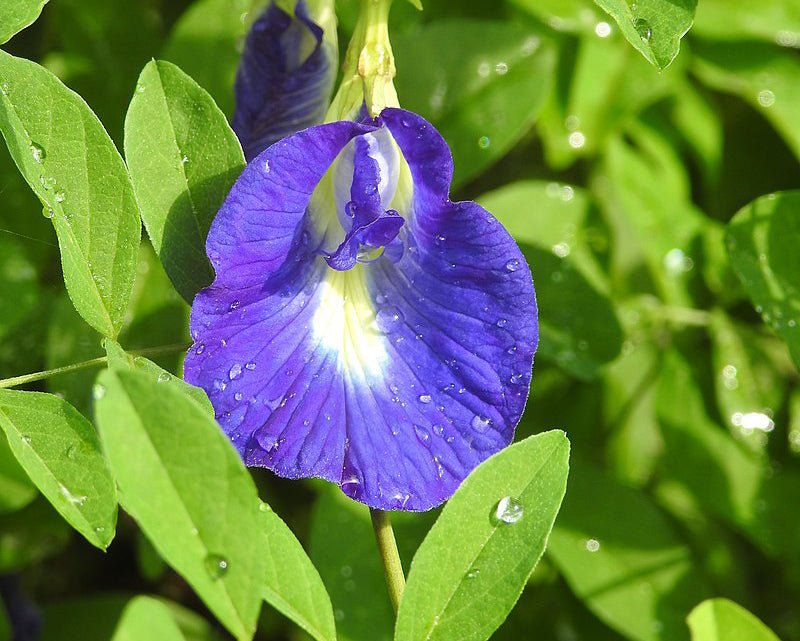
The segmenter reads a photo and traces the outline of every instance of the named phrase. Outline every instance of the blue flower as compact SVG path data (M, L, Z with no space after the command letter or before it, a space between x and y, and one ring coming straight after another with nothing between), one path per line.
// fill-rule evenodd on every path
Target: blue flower
M191 328L195 342L185 361L185 379L207 391L219 422L248 465L265 467L286 478L320 477L340 485L348 496L379 509L427 510L446 500L476 465L511 442L527 398L538 331L535 296L529 268L513 239L493 216L474 202L453 202L448 198L453 166L450 151L439 133L419 115L397 108L386 108L375 118L361 122L339 121L308 128L273 144L250 163L232 189L208 233L207 250L217 275L213 285L199 293L192 307Z
M300 130L323 121L330 100L337 69L337 49L333 16L331 3L319 3L313 16L304 2L300 1L291 15L272 1L263 11L248 32L236 79L236 107L233 120L233 128L240 140L247 160L251 160L273 143ZM315 19L326 24L332 33L326 38L325 30Z

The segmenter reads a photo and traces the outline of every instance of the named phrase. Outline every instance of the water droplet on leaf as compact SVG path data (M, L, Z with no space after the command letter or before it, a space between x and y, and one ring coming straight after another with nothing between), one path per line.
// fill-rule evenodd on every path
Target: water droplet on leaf
M514 524L518 522L523 518L524 512L524 508L521 502L513 497L509 496L504 496L497 504L494 511L494 519L497 523L508 524Z
M652 37L652 29L648 21L642 18L637 18L634 23L634 27L641 39L645 42L649 42Z
M209 554L204 561L205 568L209 575L213 580L217 580L223 577L227 572L229 568L228 562L226 558L222 556L214 554Z

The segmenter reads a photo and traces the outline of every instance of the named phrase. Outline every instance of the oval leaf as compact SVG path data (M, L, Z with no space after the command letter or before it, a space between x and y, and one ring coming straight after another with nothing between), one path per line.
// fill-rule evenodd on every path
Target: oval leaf
M489 638L512 609L543 552L565 491L568 469L569 443L562 431L553 431L530 437L509 447L488 459L471 473L444 508L439 518L414 557L398 615L395 641L434 641L438 640L481 641Z
M90 422L64 400L50 394L11 390L0 390L0 426L5 432L12 451L31 479L62 516L92 544L102 549L107 548L114 536L117 516L116 488L101 451L97 435Z
M679 641L688 638L684 617L689 608L709 594L702 577L696 570L691 552L658 509L643 493L623 485L583 464L573 468L568 492L551 537L548 554L558 567L572 589L599 618L629 639L640 641Z
M205 240L210 225L231 186L246 165L240 145L224 116L207 92L176 66L166 61L151 61L142 71L125 122L125 154L144 222L154 247L175 287L187 301L191 301L196 293L212 281L213 272L205 251Z
M166 605L151 597L141 596L133 599L126 605L111 641L146 641L152 639L158 639L158 641L185 641L185 638Z
M787 344L795 364L800 367L800 272L800 255L797 251L797 239L800 235L800 190L769 195L756 200L738 213L729 224L726 238L731 262L749 297L766 322Z
M692 633L692 641L779 641L777 636L752 614L732 601L722 598L705 600L691 612L687 620Z
M0 52L0 128L16 163L29 185L52 215L62 254L62 266L67 290L75 307L87 322L104 335L115 337L121 328L135 277L137 252L140 238L140 221L132 186L123 161L102 125L80 96L68 89L51 73L35 63Z
M44 6L48 0L4 0L0 6L0 44L5 43L20 31L33 23L39 16Z
M666 68L676 57L680 48L680 40L689 30L693 22L697 0L638 0L634 3L627 0L594 0L597 4L614 18L626 38L647 60L660 69Z
M450 144L455 161L454 187L475 176L502 157L531 127L550 92L555 64L554 48L540 31L503 22L464 20L437 21L408 36L396 38L394 45L398 70L396 81L398 93L405 107L426 117ZM453 47L454 41L462 45Z
M123 506L138 522L161 556L182 574L217 617L237 637L249 637L253 633L261 599L266 597L272 605L323 641L335 639L332 610L320 578L295 538L280 519L259 503L255 485L239 457L213 419L201 405L176 386L160 384L150 371L103 371L96 388L96 415L102 438L123 497Z

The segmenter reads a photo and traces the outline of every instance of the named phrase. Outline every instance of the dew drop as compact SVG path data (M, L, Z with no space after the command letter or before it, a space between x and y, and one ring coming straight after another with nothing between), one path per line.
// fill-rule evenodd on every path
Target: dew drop
M471 425L476 431L480 432L484 432L489 426L492 422L490 418L478 415L475 415L471 421Z
M431 403L432 399L431 395L427 394L423 394L418 397L418 398L420 402L424 404L428 404Z
M422 443L427 443L430 437L429 433L423 428L419 426L415 425L414 430L417 437Z
M510 259L505 265L505 269L509 272L514 272L518 270L520 266L520 263L518 259Z
M55 216L55 213L53 209L45 207L42 211L42 215L46 218L51 219Z
M203 353L206 349L205 344L201 343L196 346L195 350L195 354L199 355Z
M505 327L508 323L507 319L500 318L502 319L497 320L496 325L497 327L501 328Z
M106 389L103 385L98 383L94 385L92 391L92 395L95 400L98 400L104 397L106 393Z
M645 42L649 42L652 37L652 29L650 25L646 20L642 18L637 18L634 23L634 27L641 39Z
M239 377L242 373L242 366L239 364L234 364L230 369L228 373L229 380L233 380Z
M510 378L510 382L513 384L518 384L522 382L524 377L522 373L515 373L517 374L513 374Z
M249 371L252 371L256 369L256 363L254 362L249 362L245 364L245 369Z
M272 512L272 510L271 506L267 503L263 501L259 503L259 511L264 512Z
M397 330L403 324L404 318L402 312L397 308L393 306L387 306L378 310L376 317L376 322L379 329L383 332L387 334Z
M239 300L235 300L231 302L229 307L229 311L232 311L236 309L240 306L240 302Z
M158 374L157 381L158 383L162 383L169 382L172 378L171 374L165 371Z
M57 203L61 203L65 201L66 196L64 191L60 190L54 193L54 198Z
M214 580L218 580L226 574L229 568L228 562L226 558L220 555L214 554L209 554L204 561L205 568L210 577Z
M775 103L775 94L771 90L765 89L760 91L757 95L757 100L760 106L767 108L772 107Z
M54 188L56 184L56 179L52 176L48 176L42 175L40 178L40 182L43 188L47 190L50 190Z
M521 502L515 498L510 496L505 496L496 504L493 516L494 520L498 523L505 524L514 524L518 522L523 518L524 512L524 508Z
M345 214L350 218L354 218L357 210L357 204L353 201L349 201L345 206Z
M28 435L22 435L21 438L22 442L26 444L27 445L31 445L32 441L31 437Z
M593 538L591 538L586 541L585 546L586 550L590 552L597 552L601 548L600 544L598 540Z
M481 149L487 149L490 147L491 143L491 139L487 136L481 136L478 140L478 147Z
M480 574L480 570L477 568L472 568L467 572L466 577L469 579L474 579L478 578Z
M34 142L31 142L29 147L32 156L35 161L40 164L43 163L46 157L46 152L41 146Z

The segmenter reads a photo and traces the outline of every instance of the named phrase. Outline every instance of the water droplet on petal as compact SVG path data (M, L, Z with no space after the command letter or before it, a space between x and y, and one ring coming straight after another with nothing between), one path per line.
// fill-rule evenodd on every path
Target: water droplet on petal
M245 369L252 371L256 369L256 363L254 362L249 362L245 364Z
M227 573L229 566L227 559L221 555L213 554L209 554L204 561L205 568L210 577L214 580L217 580L221 578Z
M503 319L501 318L496 322L496 326L500 328L501 328L505 327L508 323L508 319Z
M423 428L415 424L414 429L417 438L423 443L427 443L430 436L428 432Z
M490 418L478 415L475 415L471 421L471 425L476 431L480 432L484 432L489 426L492 422Z
M393 306L387 306L378 310L376 317L376 322L380 330L387 334L397 330L402 326L404 319L402 312L397 308Z
M240 300L235 300L230 303L229 310L232 311L238 308L240 304Z
M419 401L424 404L428 404L431 403L432 399L431 395L427 394L423 394L419 396Z
M518 259L510 259L505 265L505 269L510 272L514 272L518 270L520 266L520 263Z
M524 508L521 502L515 498L510 496L504 496L496 505L493 515L494 519L497 523L508 524L514 524L518 522L523 518L524 512Z
M242 372L242 366L239 364L234 364L230 369L228 373L229 380L234 380L240 376Z
M349 201L345 206L345 214L350 218L354 218L357 210L357 204L353 201Z

